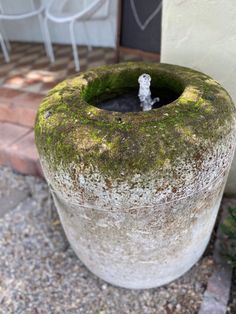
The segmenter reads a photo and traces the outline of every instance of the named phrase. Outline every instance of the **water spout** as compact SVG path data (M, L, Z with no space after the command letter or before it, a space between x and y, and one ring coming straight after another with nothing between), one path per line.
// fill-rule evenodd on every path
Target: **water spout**
M141 106L143 111L147 111L151 110L153 105L157 102L160 101L159 97L157 97L153 99L151 97L151 92L150 88L151 82L151 77L149 74L145 74L145 73L141 75L138 80L139 84L139 94L138 94L140 101L140 106Z

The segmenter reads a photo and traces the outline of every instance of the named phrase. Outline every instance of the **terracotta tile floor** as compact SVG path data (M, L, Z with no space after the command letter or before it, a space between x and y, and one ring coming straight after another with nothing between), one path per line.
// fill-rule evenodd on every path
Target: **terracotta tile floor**
M54 45L54 49L56 60L55 64L50 64L42 44L22 43L11 43L12 48L10 54L11 62L6 65L0 49L0 165L8 166L21 173L35 175L42 175L41 169L39 164L37 151L34 142L34 122L38 106L47 92L58 83L68 77L76 74L74 67L71 45ZM114 63L115 59L115 53L114 49L108 48L94 48L90 53L86 47L78 47L80 59L81 69L83 71L89 68L101 65ZM140 60L136 57L128 55L122 57L122 60Z
M54 45L54 51L56 60L54 64L50 64L45 52L43 44L25 43L15 42L11 44L11 50L10 54L11 62L7 64L4 61L2 54L0 50L0 86L10 88L17 89L28 92L40 93L44 94L55 85L67 77L76 73L74 69L74 63L72 53L72 49L70 45ZM94 48L89 53L87 47L82 46L78 48L79 58L80 56L81 72L89 68L101 65L115 63L115 51L111 48ZM123 56L123 60L138 60L137 56Z

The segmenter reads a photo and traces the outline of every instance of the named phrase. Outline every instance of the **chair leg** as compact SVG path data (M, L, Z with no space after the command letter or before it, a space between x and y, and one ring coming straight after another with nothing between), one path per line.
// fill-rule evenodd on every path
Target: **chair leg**
M0 34L0 42L3 53L3 57L4 55L5 62L9 63L10 61L10 59L7 49L4 39L1 33Z
M10 43L7 37L6 33L4 29L1 20L0 22L0 27L2 36L6 46L7 50L10 51L11 49Z
M116 43L117 45L116 41L116 37L113 31L113 25L111 20L109 20L109 24L110 28L109 26L110 30L110 33L113 39L113 43L115 49L116 47Z
M73 53L73 54L75 65L76 72L77 71L81 70L80 69L79 59L77 50L77 46L74 32L74 21L72 21L69 25L70 34L71 38Z
M50 60L51 63L53 63L55 62L55 58L52 45L49 31L48 26L47 20L46 16L43 20L42 18L42 34L44 34L45 44L46 51Z
M92 51L92 47L90 39L89 32L87 27L87 23L85 22L83 23L84 27L85 34L87 38L87 46L89 51Z
M11 51L11 47L10 43L8 39L5 35L3 32L3 34L4 40L8 51Z
M41 30L43 42L44 44L47 56L50 58L50 55L48 47L46 40L45 28L44 26L43 17L40 13L38 16L38 18Z

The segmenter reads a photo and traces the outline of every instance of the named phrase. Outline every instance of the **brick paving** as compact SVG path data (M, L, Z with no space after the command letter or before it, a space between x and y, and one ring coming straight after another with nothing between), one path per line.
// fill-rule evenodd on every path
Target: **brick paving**
M44 95L16 90L4 87L0 87L0 122L8 122L19 125L28 127L33 129L36 114L39 103L43 100Z
M42 174L38 159L38 154L34 142L34 137L33 130L30 128L6 122L2 122L4 123L0 123L0 164L8 166L24 174L29 174L37 176L42 176Z
M55 63L51 64L45 54L45 50L42 44L16 43L12 43L12 50L10 56L12 61L8 64L4 63L3 57L0 53L0 80L1 86L22 91L45 94L56 84L67 77L76 74L73 60L71 46L67 45L54 45L55 55L56 60ZM78 52L80 57L81 71L83 71L95 65L100 65L114 63L115 53L113 49L109 48L95 48L89 52L86 47L78 47Z
M42 172L39 164L37 151L34 142L34 137L33 130L36 113L38 106L44 96L36 93L31 93L4 87L0 87L0 165L6 165L21 173L34 175L38 176L42 176Z
M45 94L54 86L65 78L76 74L72 54L72 49L70 45L54 45L55 59L55 63L51 64L45 54L45 50L42 44L28 43L12 43L11 45L12 49L10 54L11 62L7 64L5 63L0 49L0 86L27 92L31 92ZM115 62L115 50L111 48L94 48L90 51L88 51L87 47L79 46L78 49L80 60L81 72L89 68L106 64L111 64ZM131 60L140 60L139 58L131 55L122 55L122 61Z
M54 45L55 54L56 60L54 64L50 64L48 59L45 55L45 50L42 44L20 43L11 43L11 62L6 65L0 50L0 165L6 165L21 173L39 176L43 176L39 164L38 157L34 142L33 131L35 118L38 106L48 91L61 81L68 77L76 74L72 54L72 50L70 45ZM115 63L115 51L111 48L93 48L92 51L88 51L87 47L78 47L78 51L80 58L81 71L97 66L107 64ZM123 56L123 60L139 60L136 56Z

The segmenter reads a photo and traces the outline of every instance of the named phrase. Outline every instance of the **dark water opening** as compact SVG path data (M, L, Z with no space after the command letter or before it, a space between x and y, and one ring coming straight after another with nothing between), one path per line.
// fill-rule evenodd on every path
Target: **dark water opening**
M106 100L100 101L99 98L93 101L94 105L99 108L110 111L121 112L138 112L143 110L140 106L140 101L138 95L138 89L136 90L132 90L127 92L122 95L117 96ZM168 88L151 88L151 98L159 97L160 101L155 103L152 108L156 109L166 105L172 102L178 98L180 94Z

